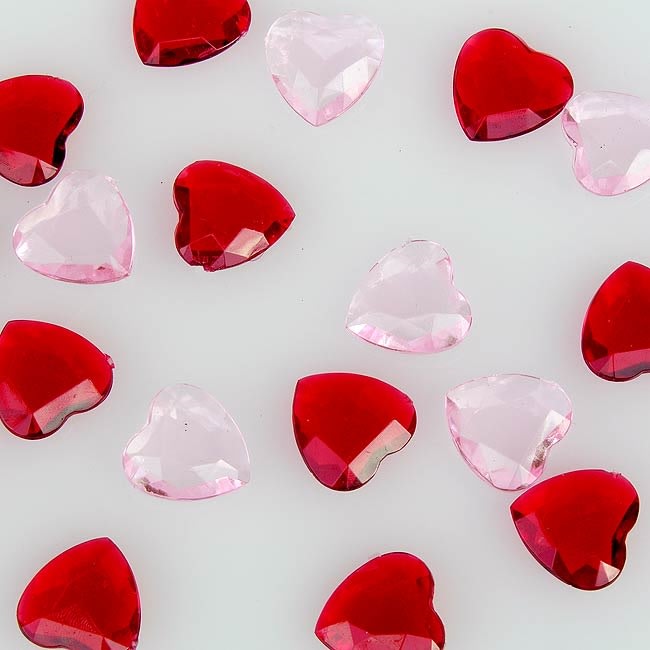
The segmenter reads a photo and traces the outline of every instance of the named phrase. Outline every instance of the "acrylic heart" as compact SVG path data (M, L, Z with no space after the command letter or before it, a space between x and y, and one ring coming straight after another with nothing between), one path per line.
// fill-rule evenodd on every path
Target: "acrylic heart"
M138 642L141 618L139 593L133 573L126 559L119 549L110 539L101 538L85 542L69 549L52 560L39 571L26 588L20 599L17 610L18 625L25 637L35 644L47 648L66 648L70 650L134 650Z
M73 172L65 177L55 188L46 203L28 212L16 226L13 236L13 245L18 258L31 269L48 277L63 281L86 284L105 283L117 281L130 275L133 262L134 247L133 224L129 210L113 179L102 175L85 172Z
M296 442L305 463L316 479L325 486L338 491L351 491L359 488L372 479L385 457L400 450L410 441L416 426L416 411L410 398L392 386L375 378L349 373L328 373L309 376L298 381L293 401L293 420Z
M239 265L258 257L278 240L287 231L296 215L289 203L272 185L249 171L224 162L200 161L185 168L176 179L174 187L174 201L179 214L179 220L175 234L176 247L182 258L190 265L203 267L205 271L215 271Z
M84 108L83 100L78 90L71 83L54 77L41 75L28 75L0 81L0 175L14 183L25 186L35 186L44 184L56 176L64 164L67 137L75 130L81 119Z
M199 388L185 384L178 384L162 390L152 402L147 423L129 442L123 454L123 465L126 476L135 487L151 495L176 500L195 500L213 497L236 490L250 482L250 463L247 448L239 428L224 408L213 396Z
M563 129L575 150L573 167L577 180L587 189L599 195L610 196L624 193L641 185L650 179L650 102L634 96L611 92L584 92L571 100L567 105L562 116Z
M587 310L582 331L582 353L586 364L592 372L603 379L620 382L630 380L644 373L650 372L650 268L632 261L625 263L611 274L597 291Z
M558 384L535 377L517 374L504 374L471 380L449 391L446 398L446 415L453 440L461 455L476 474L495 487L504 490L519 490L528 487L542 475L549 449L564 438L571 424L572 408L569 398Z
M408 242L399 248L390 252L373 267L351 302L346 321L347 329L364 340L384 348L405 352L424 354L444 351L460 343L468 333L472 322L471 309L465 297L454 287L451 261L445 249L435 242L417 240Z
M376 558L365 564L345 579L329 598L317 622L315 633L321 642L332 650L443 650L445 642L445 632L443 623L433 606L434 590L434 580L427 566L418 557L405 553L390 553Z
M511 506L511 513L517 530L526 547L540 564L558 579L578 589L595 590L608 586L620 575L626 560L626 537L637 521L639 509L639 498L634 486L622 475L601 470L580 470L557 476L537 484L520 496Z
M379 27L366 18L349 15L327 17L304 11L293 11L278 19L271 27L266 38L266 53L268 66L277 89L292 109L312 125L320 126L340 116L361 98L371 85L382 63L384 48L384 37Z
M573 94L573 82L570 72L564 64L554 58L533 50L517 36L503 29L487 29L475 34L466 41L459 54L454 72L453 89L455 108L461 127L470 140L491 141L506 139L521 135L541 127L559 114Z
M247 0L136 0L133 23L133 32L136 49L141 60L145 65L167 67L187 65L214 57L233 45L247 33L251 22L251 11Z
M42 439L56 432L71 415L91 410L100 404L109 394L113 379L113 364L111 359L88 341L76 333L59 326L43 322L22 320L8 322L0 334L0 420L16 436L27 439Z

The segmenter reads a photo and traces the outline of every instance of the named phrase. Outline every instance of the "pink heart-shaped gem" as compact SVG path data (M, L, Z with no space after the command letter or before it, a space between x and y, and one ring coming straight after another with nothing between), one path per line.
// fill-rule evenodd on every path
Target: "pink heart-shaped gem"
M131 274L134 251L134 238L131 214L113 179L102 175L89 172L73 172L65 177L55 188L46 202L27 213L18 223L13 233L13 245L17 256L26 266L45 276L63 281L86 284L108 283L122 279Z
M421 354L441 352L460 343L468 333L472 322L471 309L464 295L457 290L453 283L453 271L450 259L444 248L432 241L418 240L409 242L390 252L374 266L352 300L345 325L352 333L373 344L392 350Z
M367 18L349 15L327 17L304 11L293 11L278 19L271 27L266 38L266 53L268 65L274 81L280 93L291 107L311 125L320 126L338 117L360 99L370 86L381 65L384 49L384 37L379 27Z

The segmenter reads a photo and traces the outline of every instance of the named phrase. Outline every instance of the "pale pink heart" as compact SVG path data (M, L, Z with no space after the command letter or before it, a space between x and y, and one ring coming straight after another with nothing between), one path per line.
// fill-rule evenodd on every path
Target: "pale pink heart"
M453 281L453 271L450 259L444 248L432 241L418 240L409 242L390 252L372 268L351 302L346 322L346 328L359 337L373 344L392 350L421 354L442 352L460 343L468 333L472 323L471 309L464 295L455 288Z
M453 440L464 459L477 475L498 489L512 491L524 489L534 483L542 475L549 450L564 438L570 427L572 419L572 407L568 396L558 384L535 377L517 374L503 374L472 380L448 392L446 399L446 415Z
M360 99L370 86L382 63L384 48L384 37L379 27L366 18L350 15L327 17L304 11L293 11L279 19L271 26L266 38L266 54L269 69L278 90L290 106L311 125L320 126L338 117Z
M635 96L611 92L585 92L571 99L562 115L563 128L571 144L575 147L574 170L577 179L587 189L597 194L607 196L621 194L637 187L650 180L650 102Z
M114 180L106 176L89 172L73 172L64 177L55 188L46 202L27 213L18 223L13 234L13 245L17 256L29 268L48 277L63 281L86 284L108 283L120 280L130 275L133 263L134 247L133 223L130 212Z
M123 454L123 465L126 476L135 487L151 495L174 500L195 500L213 497L237 490L250 481L250 463L248 451L240 429L225 409L212 395L197 387L185 384L178 384L162 390L152 402L147 423L128 443Z

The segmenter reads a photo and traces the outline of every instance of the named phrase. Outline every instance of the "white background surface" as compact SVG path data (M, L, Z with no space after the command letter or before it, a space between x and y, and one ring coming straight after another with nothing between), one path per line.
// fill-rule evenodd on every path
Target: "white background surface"
M108 400L93 412L75 417L55 436L34 444L1 434L0 645L4 648L29 648L16 627L14 609L23 588L41 565L68 547L89 538L108 535L124 550L138 579L142 600L141 650L236 648L240 650L316 650L321 647L312 630L323 603L341 579L371 557L394 549L416 553L430 566L437 582L436 605L446 624L449 650L641 649L648 645L650 580L648 376L620 386L598 380L583 364L579 344L581 321L589 300L606 275L627 259L649 263L650 186L611 200L590 195L575 182L559 120L525 137L494 144L469 143L457 124L451 97L451 76L457 52L467 36L487 26L505 27L566 62L574 75L577 91L607 89L649 96L646 4L629 1L624 11L607 2L568 0L536 6L516 0L402 3L391 0L316 0L299 6L288 0L252 0L252 31L231 50L207 62L180 69L146 69L135 54L131 36L132 0L3 1L1 77L42 72L74 81L86 99L86 115L70 140L65 170L91 169L115 176L133 212L138 242L134 276L113 286L74 286L48 280L21 266L11 251L10 235L17 218L47 196L53 185L28 190L1 181L0 262L3 319L32 318L58 323L82 333L116 360L115 386ZM478 481L455 452L444 419L445 390L473 377L496 372L527 372L560 382L574 401L576 424L550 457L546 476L577 468L600 467L624 472L635 484L643 501L640 521L629 537L627 566L617 584L599 593L584 593L565 586L540 568L518 539L507 510L512 498ZM410 446L384 463L374 481L355 493L337 494L320 486L303 466L293 439L290 414L294 383L304 375L334 369L375 375L407 391L418 407L419 428ZM151 398L162 387L183 380L210 390L230 411L247 437L253 464L253 484L233 495L198 503L165 502L134 491L122 474L120 456L126 440L143 424ZM459 287L471 302L476 322L468 339L455 350L433 357L401 356L361 343L342 328L348 301L365 272L383 253L410 237L435 239L450 251ZM364 14L379 22L386 36L386 64L367 96L344 117L318 130L307 125L280 99L265 68L264 35L275 18L294 8ZM262 175L287 196L298 214L292 228L259 262L212 275L185 265L173 246L172 180L185 165L202 158L224 159Z

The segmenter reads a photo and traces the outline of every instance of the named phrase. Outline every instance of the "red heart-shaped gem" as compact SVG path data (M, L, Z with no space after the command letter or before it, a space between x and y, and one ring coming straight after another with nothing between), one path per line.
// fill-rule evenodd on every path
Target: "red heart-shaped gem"
M462 128L470 140L485 141L501 140L524 134L542 126L560 113L573 94L573 80L567 66L554 58L533 50L517 36L503 29L486 29L471 36L462 47L455 66L453 85L455 109Z
M344 580L328 600L318 620L315 631L318 638L332 650L442 650L445 643L445 632L443 623L433 607L434 581L429 569L418 557L405 553L391 553L376 558L362 566Z
M201 266L207 271L215 271L239 265L259 256L279 239L290 226L295 216L293 209L284 197L269 183L249 171L224 162L200 161L185 168L176 179L174 186L174 201L180 216L175 235L176 246L180 255L189 265Z
M78 90L71 83L54 77L41 75L28 75L0 81L0 175L12 182L25 186L35 186L44 184L56 176L62 167L65 158L67 137L75 130L81 119L84 107L83 100Z
M247 0L136 0L133 24L134 38L138 54L144 65L170 67L190 64L216 56L235 43L248 31L251 20L251 12Z
M597 291L588 308L582 329L582 351L584 360L591 371L601 378L612 381L625 381L630 380L645 372L650 372L650 268L635 262L627 262L612 273Z
M56 432L71 415L93 409L109 395L113 379L113 364L111 359L83 337L60 326L36 321L9 321L0 334L0 418L5 426L18 437L29 439L41 439Z
M385 457L402 449L410 440L416 428L416 411L410 398L394 387L377 379L361 375L344 373L329 373L305 377L297 383L293 405L293 420L296 442L306 464L317 480L327 487L340 491L352 491L364 485L374 476Z
M69 549L52 560L39 571L26 588L18 604L17 618L20 629L29 640L42 647L51 648L63 647L72 650L132 650L137 646L141 618L139 594L133 573L125 557L114 543L106 537L85 542Z
M580 470L554 477L532 487L512 504L511 513L517 530L526 547L541 565L560 580L579 589L592 590L600 589L610 584L620 575L626 560L626 537L636 522L639 509L639 498L634 486L622 475L601 470Z

